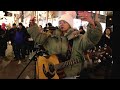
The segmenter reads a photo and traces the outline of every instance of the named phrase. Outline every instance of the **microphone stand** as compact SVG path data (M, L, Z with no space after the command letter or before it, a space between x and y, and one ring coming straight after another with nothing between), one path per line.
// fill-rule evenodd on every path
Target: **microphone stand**
M34 75L34 79L36 79L36 65L37 57L40 56L44 56L42 55L47 54L48 55L47 51L42 47L44 46L38 45L38 48L35 48L38 50L36 50L34 55L30 58L29 59L30 61L29 62L25 67L20 73L17 78L18 80L20 77L29 65L32 61L35 61L34 66L35 64L34 68L35 67Z
M29 62L25 67L20 73L17 78L18 80L20 77L29 65L33 60L35 63L35 67L34 65L35 69L34 74L34 79L36 79L36 61L37 57L36 59L37 54L36 52L30 60L29 58L30 61Z

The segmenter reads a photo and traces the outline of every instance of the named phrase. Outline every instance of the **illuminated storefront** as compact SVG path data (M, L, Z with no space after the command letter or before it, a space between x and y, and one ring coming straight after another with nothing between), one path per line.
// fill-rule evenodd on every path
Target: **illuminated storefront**
M43 25L41 26L45 27L46 23L50 23L48 22L52 23L53 26L58 26L58 18L66 12L64 11L24 11L24 18L23 23L25 26L29 26L29 23L31 16L35 16L36 18L36 23L39 25ZM75 18L77 19L74 19L74 28L80 29L79 28L79 26L82 26L80 25L84 26L84 27L86 31L86 27L88 23L89 22L83 21L82 22L79 18ZM105 18L106 12L104 11L100 11L100 19L101 17L100 21L102 25L104 31L106 23L105 20L104 22ZM89 11L87 12L92 12L94 17L95 14L95 11Z
M5 22L6 26L10 26L10 28L13 22L14 24L14 18L11 16L3 16L6 14L2 11L0 11L0 26L3 22L4 24Z

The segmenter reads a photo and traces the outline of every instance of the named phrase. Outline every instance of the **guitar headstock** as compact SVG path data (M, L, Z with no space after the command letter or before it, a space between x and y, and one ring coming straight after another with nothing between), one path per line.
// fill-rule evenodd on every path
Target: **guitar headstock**
M93 62L94 63L99 63L109 58L112 58L112 51L110 47L105 44L104 47L99 46L94 48L95 49L87 50L87 55L88 53L89 57Z

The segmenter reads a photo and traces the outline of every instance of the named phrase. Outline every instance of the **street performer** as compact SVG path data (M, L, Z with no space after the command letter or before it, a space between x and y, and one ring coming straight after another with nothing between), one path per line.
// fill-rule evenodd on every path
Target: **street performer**
M79 30L77 30L73 29L73 19L76 18L76 12L74 11L66 11L66 13L62 15L59 19L59 29L55 30L54 30L52 34L50 33L39 33L39 28L37 24L33 22L34 24L35 25L31 24L33 25L29 28L28 27L28 32L31 36L35 42L36 43L42 45L47 50L49 55L58 55L62 57L66 57L62 61L64 64L60 66L68 66L63 69L65 75L61 78L64 79L76 79L76 76L79 75L83 65L84 61L84 57L83 52L88 49L92 47L98 43L102 35L102 28L100 22L97 20L93 20L91 16L87 11L83 11L82 14L80 14L81 19L83 19L89 22L87 27L87 31L84 35L80 34ZM55 73L53 76L49 71L49 74L46 70L45 64L43 64L42 69L46 77L50 78L54 77ZM68 63L65 61L69 61L70 60L74 60ZM33 21L34 21L34 18L30 20ZM51 63L50 65L49 69L51 67ZM50 70L52 73L53 67L52 70ZM38 67L40 70L39 66L38 64ZM74 61L74 64L70 64L73 63ZM51 62L53 59L51 56L52 59ZM43 60L38 60L41 61ZM41 73L40 71L39 73ZM38 63L39 65L39 62Z

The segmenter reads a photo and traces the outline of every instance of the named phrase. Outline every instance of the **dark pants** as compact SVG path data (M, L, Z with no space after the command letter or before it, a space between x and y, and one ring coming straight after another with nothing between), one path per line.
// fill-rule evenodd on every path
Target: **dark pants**
M34 42L32 41L28 41L26 45L27 50L28 54L29 55L32 51L33 49L34 51Z
M25 45L23 44L13 44L13 48L15 57L17 59L25 59Z
M1 43L0 46L0 56L4 57L5 55L5 54L7 47L7 42L5 43Z
M111 79L120 79L120 60L118 59L116 60L115 58L112 68Z
M6 49L2 49L1 47L0 52L0 56L4 57L5 55L5 53Z

